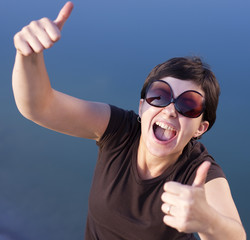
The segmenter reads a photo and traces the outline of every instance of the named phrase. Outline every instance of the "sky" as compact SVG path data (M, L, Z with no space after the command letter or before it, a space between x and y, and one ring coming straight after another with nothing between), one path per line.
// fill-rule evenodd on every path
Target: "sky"
M104 102L137 112L141 87L148 74L154 66L172 57L196 55L203 58L211 67L218 79L221 87L221 94L218 110L217 121L212 130L203 136L202 141L216 160L222 167L228 179L234 199L247 232L250 232L250 191L249 187L250 175L250 158L248 153L250 128L249 88L250 24L250 2L246 0L234 1L230 0L212 1L184 0L175 1L161 0L129 0L125 1L115 0L75 0L73 12L63 28L61 40L51 49L45 51L45 59L52 86L62 92L84 99ZM62 239L83 239L87 210L88 195L97 154L97 148L95 142L63 135L38 126L21 116L16 107L12 91L11 78L15 55L13 36L31 21L46 17L54 20L65 1L55 0L32 1L28 0L10 0L1 2L0 13L1 47L0 70L1 78L0 101L0 240L13 239L27 240L34 239Z

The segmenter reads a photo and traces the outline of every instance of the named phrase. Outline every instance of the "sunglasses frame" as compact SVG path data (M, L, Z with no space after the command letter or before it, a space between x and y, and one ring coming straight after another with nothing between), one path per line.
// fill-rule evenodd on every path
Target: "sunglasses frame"
M172 103L174 103L175 108L177 111L177 112L186 117L191 118L198 118L205 110L205 99L203 95L197 91L193 90L188 90L183 92L176 98L174 98L173 91L169 83L166 82L162 80L153 80L148 86L146 89L145 94L145 98L144 98L149 105L160 108L163 108L171 104ZM196 93L202 97L202 109L200 113L196 116L192 117L193 116L189 116L183 113L178 106L178 99L184 94L188 92L192 92ZM149 90L151 86L154 82L161 82L167 85L168 85L169 89L170 89L171 97L170 101L168 104L159 106L159 105L152 104L148 99L147 96Z

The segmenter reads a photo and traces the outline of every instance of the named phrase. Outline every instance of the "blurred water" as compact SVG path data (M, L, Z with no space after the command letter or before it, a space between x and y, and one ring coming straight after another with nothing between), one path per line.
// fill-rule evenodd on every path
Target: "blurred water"
M153 66L174 56L201 55L211 66L220 81L222 91L217 121L212 131L206 134L202 140L223 168L230 182L231 190L247 232L250 232L249 204L250 200L249 181L250 158L248 153L250 128L249 123L250 113L248 95L250 85L249 76L250 34L249 27L250 19L249 12L250 2L245 0L233 1L197 1L140 0L114 1L88 0L84 1L76 0L73 13L63 30L62 40L45 54L48 70L53 86L59 90L80 98L106 102L137 111L141 84ZM1 34L1 47L0 132L0 239L50 240L83 239L88 195L97 154L97 148L94 142L63 135L40 127L22 117L16 109L11 88L11 75L15 54L12 39L15 33L32 20L46 16L53 19L65 1L59 0L32 1L28 0L11 0L1 2L0 14Z

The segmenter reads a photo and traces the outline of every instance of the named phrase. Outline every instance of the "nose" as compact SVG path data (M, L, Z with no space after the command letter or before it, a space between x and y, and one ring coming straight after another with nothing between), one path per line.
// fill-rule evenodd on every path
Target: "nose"
M173 102L171 103L167 106L163 108L162 112L169 117L176 118L177 116L178 115Z

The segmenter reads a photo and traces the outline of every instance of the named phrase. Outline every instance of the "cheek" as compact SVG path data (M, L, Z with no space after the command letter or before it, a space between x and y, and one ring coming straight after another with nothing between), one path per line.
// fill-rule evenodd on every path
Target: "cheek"
M201 121L199 118L197 119L188 118L184 117L180 117L180 123L183 133L184 136L191 139L194 135L198 129L200 125L200 121Z
M150 108L150 105L148 104L147 103L145 100L141 100L140 103L140 113L142 114Z
M147 134L151 129L153 120L158 113L159 113L159 110L160 109L149 106L149 107L144 104L144 105L141 109L141 125L142 133Z
M140 115L140 117L146 119L150 120L151 119L160 112L161 109L160 108L156 108L151 106L148 104L146 103L148 102L143 101L140 105L139 111Z

